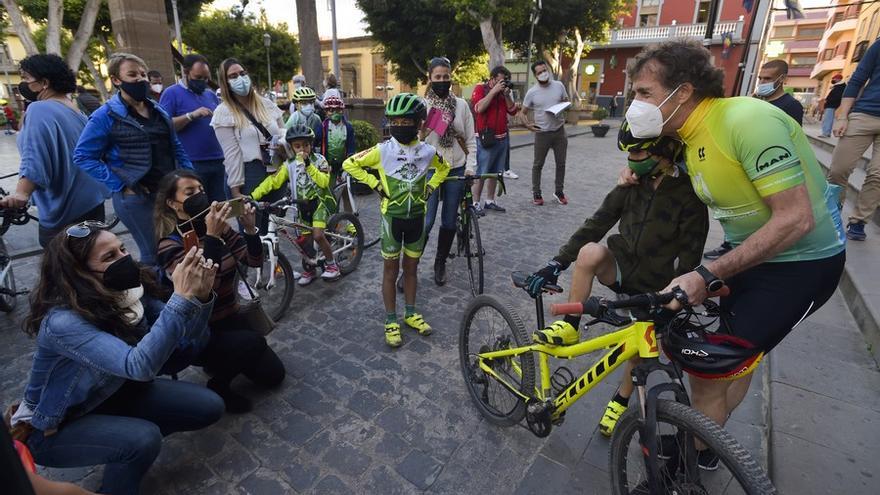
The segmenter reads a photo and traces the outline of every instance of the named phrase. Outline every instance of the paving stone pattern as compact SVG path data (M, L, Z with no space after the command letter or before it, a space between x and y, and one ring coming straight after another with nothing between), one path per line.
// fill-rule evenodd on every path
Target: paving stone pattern
M145 481L144 494L415 493L608 493L607 441L595 434L596 424L619 375L599 385L592 396L570 410L566 423L547 439L538 439L522 427L498 428L483 421L465 391L459 367L457 342L460 318L470 297L463 280L460 259L450 265L451 275L460 278L438 289L429 278L435 244L432 239L421 268L418 307L436 331L427 339L404 329L404 347L391 351L383 342L382 328L384 313L380 297L381 263L377 248L368 249L358 270L336 284L318 283L296 290L290 311L268 340L286 365L288 376L279 391L255 390L243 378L234 385L256 402L252 414L224 416L219 423L203 431L172 435L164 441L161 454ZM486 252L486 292L512 303L530 329L535 326L533 303L508 281L511 270L533 271L543 265L584 218L597 208L624 162L611 137L600 139L588 135L571 139L565 189L571 204L563 207L551 201L541 208L530 205L531 147L512 152L512 167L522 178L508 182L508 194L499 201L509 210L504 214L491 213L480 222ZM27 305L23 299L13 315L0 315L0 344L4 365L0 373L0 398L4 405L19 398L30 363L33 344L19 329ZM100 484L100 467L49 471L53 477L78 481L94 490ZM16 263L15 270L20 286L33 286L38 266L36 257ZM552 198L553 168L551 158L544 174L545 198ZM206 376L191 368L180 378L203 384ZM569 365L577 373L589 363ZM570 274L564 274L560 282L567 287ZM742 428L751 428L750 419Z

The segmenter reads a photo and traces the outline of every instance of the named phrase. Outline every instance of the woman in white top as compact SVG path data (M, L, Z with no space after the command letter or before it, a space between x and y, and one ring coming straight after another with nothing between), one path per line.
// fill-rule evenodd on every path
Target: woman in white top
M473 175L476 167L476 148L474 120L468 104L465 100L454 95L451 91L451 63L446 57L435 57L429 63L429 79L430 83L426 96L429 112L440 111L443 115L443 120L450 123L441 136L433 129L426 129L425 141L435 147L437 151L451 166L449 177L456 176ZM456 231L456 216L465 185L463 181L447 181L431 195L428 201L425 227L426 235L430 233L435 220L439 202L442 196L441 222L438 237L437 252L434 265L434 280L437 285L442 286L446 281L445 263L452 245Z
M275 168L264 163L264 156L268 157L269 148L273 144L273 138L282 136L283 124L281 110L270 100L256 93L246 70L236 59L230 58L222 62L219 71L219 79L222 102L215 110L210 123L223 150L227 183L234 198L248 194L254 189L271 173L275 173ZM278 198L267 198L269 202Z

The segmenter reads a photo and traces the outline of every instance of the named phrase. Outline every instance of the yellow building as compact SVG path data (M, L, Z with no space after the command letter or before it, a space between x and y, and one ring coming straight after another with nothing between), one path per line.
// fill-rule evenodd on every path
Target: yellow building
M20 106L20 97L16 98L18 93L17 86L21 80L18 65L21 60L27 56L26 52L18 37L11 28L5 32L5 38L0 46L0 79L0 97L9 101L18 101Z
M369 36L338 39L338 47L340 72L337 76L344 92L349 98L376 98L384 100L401 92L408 92L419 91L419 88L413 88L397 80L392 70L393 65L384 59L382 46L376 43ZM321 40L322 65L325 71L325 75L333 71L333 56L331 40Z
M837 0L829 12L829 16L819 48L816 64L811 73L811 78L818 80L817 94L822 97L827 93L833 74L842 73L846 79L856 67L852 62L856 39L859 34L861 16L860 11L865 7L857 0Z

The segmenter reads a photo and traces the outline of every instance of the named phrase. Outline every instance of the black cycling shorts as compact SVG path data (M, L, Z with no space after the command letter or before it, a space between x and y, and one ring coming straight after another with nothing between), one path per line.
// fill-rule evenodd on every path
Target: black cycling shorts
M731 292L729 296L721 298L721 331L746 340L762 350L765 354L781 342L799 323L826 303L837 288L845 263L845 251L831 257L819 260L769 263L760 264L726 280Z
M397 259L400 255L401 251L410 258L420 258L425 245L426 235L424 227L425 220L424 215L408 219L398 218L383 214L381 218L382 222L381 231L381 248L383 259Z

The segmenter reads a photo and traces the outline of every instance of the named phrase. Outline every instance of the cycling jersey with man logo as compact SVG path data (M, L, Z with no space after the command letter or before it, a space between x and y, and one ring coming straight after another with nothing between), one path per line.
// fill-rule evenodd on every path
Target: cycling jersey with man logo
M700 103L678 132L686 146L686 163L695 193L713 210L714 216L722 224L727 239L736 247L770 220L771 211L764 198L802 184L806 185L815 221L815 228L795 244L768 261L781 262L825 259L841 252L846 248L839 229L839 212L833 201L827 201L829 186L801 127L781 110L763 101L749 97L707 98Z

